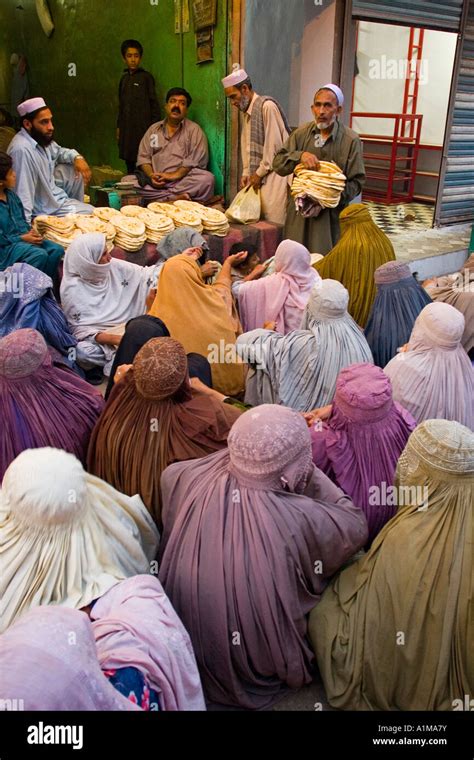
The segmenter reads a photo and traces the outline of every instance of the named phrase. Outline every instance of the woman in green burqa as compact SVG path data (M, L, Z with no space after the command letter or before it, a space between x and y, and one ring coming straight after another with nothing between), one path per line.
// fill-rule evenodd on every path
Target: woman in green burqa
M376 293L374 278L375 270L383 264L396 258L392 244L387 236L372 220L368 207L363 204L351 204L340 213L341 238L331 251L320 261L313 265L322 278L339 280L349 292L350 297L348 311L360 327L365 328Z
M404 710L443 711L458 709L465 695L474 694L474 658L472 646L474 635L474 564L472 550L474 497L474 433L457 422L438 419L422 422L411 435L399 460L395 482L399 511L383 528L364 557L341 572L324 592L321 601L310 613L309 633L330 704L341 710Z

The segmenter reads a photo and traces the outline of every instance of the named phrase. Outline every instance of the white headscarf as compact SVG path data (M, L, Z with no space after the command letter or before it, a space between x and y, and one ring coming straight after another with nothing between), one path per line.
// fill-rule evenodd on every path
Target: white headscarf
M107 264L98 264L106 245L105 235L98 233L87 233L74 240L67 250L64 260L64 268L60 291L62 306L76 338L82 340L92 337L99 332L109 330L145 313L147 293L156 284L157 266L143 267L129 262L113 259Z
M82 608L101 596L119 581L138 574L150 572L150 561L155 558L159 537L158 531L139 496L125 496L98 478L86 473L81 464L73 455L56 448L26 449L7 467L0 492L0 552L2 556L2 570L0 578L0 597L2 604L1 631L29 609L41 605L61 605L74 608Z
M394 399L407 409L419 423L429 419L443 419L456 421L472 429L474 428L474 371L468 356L461 344L465 323L464 316L454 307L445 303L431 303L423 309L416 320L410 339L407 350L398 354L387 365L384 371L391 378Z

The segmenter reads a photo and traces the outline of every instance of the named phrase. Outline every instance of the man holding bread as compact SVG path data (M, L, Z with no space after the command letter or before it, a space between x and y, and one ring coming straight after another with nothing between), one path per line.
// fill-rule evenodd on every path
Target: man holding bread
M295 130L275 156L272 169L282 176L291 175L299 164L308 170L319 171L321 162L334 162L347 178L338 205L332 209L314 204L311 210L303 214L297 212L294 197L289 197L284 237L303 243L313 253L319 253L324 255L330 251L340 238L339 215L352 199L359 195L365 182L365 171L362 153L362 144L356 133L338 120L345 100L341 90L336 84L326 84L315 93L312 109L314 120ZM339 182L334 188L340 189Z

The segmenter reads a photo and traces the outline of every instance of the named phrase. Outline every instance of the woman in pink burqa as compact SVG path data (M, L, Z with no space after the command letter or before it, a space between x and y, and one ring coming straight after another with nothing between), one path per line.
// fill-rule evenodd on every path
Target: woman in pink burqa
M235 423L228 437L228 449L198 460L173 464L164 471L162 478L164 532L161 545L160 580L191 638L208 701L251 709L266 709L291 689L297 689L311 681L312 654L306 638L308 613L318 601L331 576L367 541L367 523L362 511L312 463L310 433L302 416L288 408L266 404L245 413Z
M275 322L277 332L285 334L300 327L304 311L312 289L321 279L319 275L311 266L311 257L309 251L301 244L291 240L284 240L277 249L275 256L275 273L259 280L240 283L237 291L240 316L244 332L263 327L267 322Z

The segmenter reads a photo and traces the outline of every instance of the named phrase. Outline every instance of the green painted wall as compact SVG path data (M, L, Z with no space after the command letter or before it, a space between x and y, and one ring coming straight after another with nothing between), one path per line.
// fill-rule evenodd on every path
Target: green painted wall
M10 87L12 70L9 62L12 52L22 52L17 49L16 39L15 16L15 4L0 0L0 105L10 111Z
M216 192L222 192L225 167L226 106L220 80L226 73L227 47L227 5L230 0L218 0L218 23L215 29L214 62L196 66L195 36L191 20L191 31L182 35L174 33L174 0L56 0L48 0L56 29L49 40L42 31L36 13L34 0L21 0L24 11L15 11L17 27L16 34L29 60L32 96L43 95L54 113L57 140L60 144L79 149L91 164L108 164L123 170L124 164L119 160L115 140L118 83L124 66L120 53L120 45L124 38L135 38L141 41L145 49L143 66L155 76L160 104L170 86L185 86L194 98L188 116L199 123L207 134L210 147L210 168L216 176ZM1 0L0 5L12 9L19 4L18 0Z

